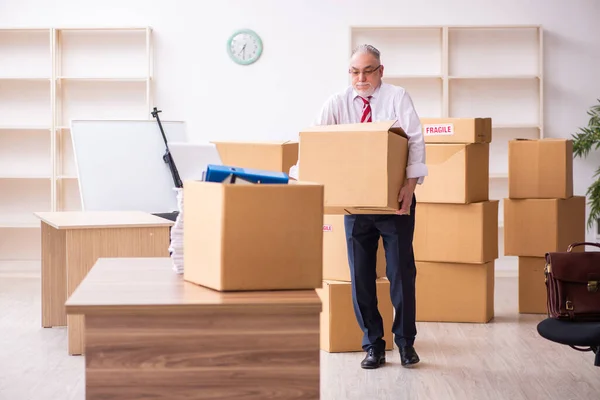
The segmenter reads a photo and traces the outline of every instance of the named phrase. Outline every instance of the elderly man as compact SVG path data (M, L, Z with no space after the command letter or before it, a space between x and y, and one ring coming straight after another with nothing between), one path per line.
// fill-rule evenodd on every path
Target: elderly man
M376 277L376 258L379 236L383 238L386 260L386 274L390 284L391 299L395 309L395 317L392 327L395 342L398 346L402 366L412 366L420 361L414 347L416 332L415 289L416 269L412 245L415 222L416 199L414 193L416 185L422 183L427 171L425 160L425 147L420 120L410 96L403 88L382 82L384 67L381 63L379 50L370 45L361 45L355 49L351 58L349 72L353 83L345 90L330 97L322 108L317 125L364 123L381 120L396 120L396 126L403 128L409 138L406 179L398 195L400 209L396 214L384 215L345 215L345 226L349 264L351 272L353 303L357 321L364 333L362 345L367 354L361 364L362 368L375 369L386 362L383 320L377 308ZM290 170L290 175L297 176L298 164Z

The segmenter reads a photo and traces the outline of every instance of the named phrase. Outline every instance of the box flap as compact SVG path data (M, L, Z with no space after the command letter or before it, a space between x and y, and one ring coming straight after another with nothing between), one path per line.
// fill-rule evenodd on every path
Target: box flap
M389 132L394 133L398 135L407 139L408 139L408 137L404 130L400 127L393 127L389 129Z
M382 121L367 123L341 124L327 125L320 125L309 127L301 131L300 134L304 133L335 132L343 132L347 133L362 132L372 132L376 133L380 132L385 133L391 132L407 138L407 136L401 127L392 127L396 122L396 120L388 120L386 121Z

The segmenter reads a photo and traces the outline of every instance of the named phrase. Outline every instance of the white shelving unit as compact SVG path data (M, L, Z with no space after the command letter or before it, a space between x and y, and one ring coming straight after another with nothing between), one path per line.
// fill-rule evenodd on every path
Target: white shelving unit
M384 81L404 87L410 94L421 117L491 117L493 125L492 140L490 147L490 198L500 200L499 229L503 228L502 199L508 196L508 141L515 138L543 138L543 30L540 26L353 26L350 29L350 51L359 44L371 44L380 50L384 68Z
M149 119L153 100L153 59L152 30L148 27L51 28L0 28L0 119L0 260L40 260L40 239L39 222L32 213L38 211L60 211L82 209L70 135L70 119Z

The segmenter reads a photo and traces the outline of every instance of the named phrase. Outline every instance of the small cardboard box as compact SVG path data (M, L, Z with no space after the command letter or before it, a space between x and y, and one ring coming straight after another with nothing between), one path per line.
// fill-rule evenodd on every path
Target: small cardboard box
M396 121L316 126L300 132L299 180L322 183L325 187L325 210L332 213L339 209L345 210L354 209L365 212L374 210L392 213L399 209L398 195L401 187L405 180L408 149L407 136L401 128L392 127Z
M508 141L508 172L509 192L508 197L514 199L547 199L558 198L565 199L573 196L573 141L566 139L551 139L546 138L537 140L525 139L519 139Z
M350 282L351 279L344 222L344 215L340 214L324 214L323 237L324 241L323 246L323 280L329 280ZM386 261L384 248L382 239L380 238L378 243L377 260L376 268L377 278L386 277Z
M545 280L545 257L518 257L518 305L519 313L530 314L547 314L547 294Z
M418 203L416 209L414 238L413 242L416 261L467 263L485 263L498 259L498 199L489 201L466 204L452 204Z
M428 174L423 183L415 188L415 194L419 202L426 203L452 203L465 204L474 202L487 201L489 197L489 143L461 144L435 144L426 144L426 163L428 167Z
M544 257L546 252L565 251L571 243L585 241L586 224L585 217L585 196L574 196L568 199L504 199L504 252L506 256L517 256ZM573 251L580 251L581 247L577 247Z
M416 321L439 322L453 322L488 323L494 316L494 261L481 264L444 263L417 262L418 277L416 283Z
M298 159L298 151L299 143L291 141L257 142L230 142L214 141L221 158L222 164L238 167L289 173L290 168L295 165Z
M490 143L492 140L492 118L420 118L424 139L426 143Z
M353 307L351 282L323 281L323 287L316 290L322 302L322 307L320 329L320 349L331 353L338 352L351 352L362 351L362 343L363 333L358 324ZM381 278L376 281L378 304L378 309L383 319L384 337L386 344L386 350L392 350L394 345L391 329L394 317L394 310L391 302L389 281L385 278Z
M322 185L292 181L288 184L249 184L245 185L195 181L187 181L184 190L184 280L220 291L303 289L312 289L320 287L322 283L323 214L323 197L324 189Z

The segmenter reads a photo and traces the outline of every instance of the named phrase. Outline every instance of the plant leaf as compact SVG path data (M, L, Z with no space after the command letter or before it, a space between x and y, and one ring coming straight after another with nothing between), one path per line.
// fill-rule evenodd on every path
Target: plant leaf
M597 100L599 104L592 106L587 112L587 114L590 118L586 127L579 128L578 132L572 135L573 141L573 153L574 157L581 157L583 158L588 156L590 151L600 149L600 99Z

